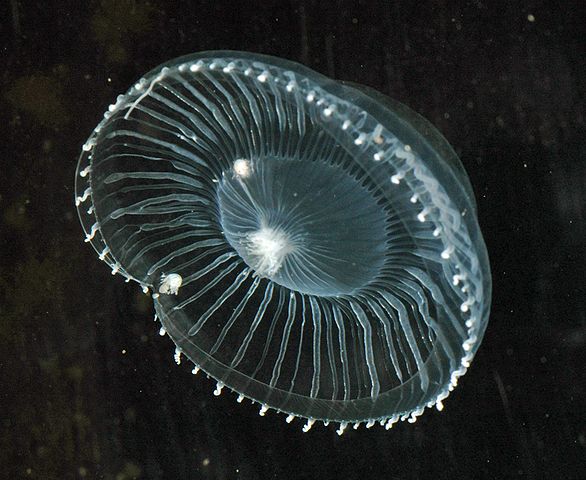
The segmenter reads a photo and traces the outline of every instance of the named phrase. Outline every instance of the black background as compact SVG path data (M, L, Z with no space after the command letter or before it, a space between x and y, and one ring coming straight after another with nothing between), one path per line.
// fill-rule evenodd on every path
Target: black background
M438 479L475 478L586 479L586 404L585 397L586 291L586 148L585 135L586 9L584 1L357 1L199 1L153 2L122 0L42 2L11 0L1 4L0 136L0 478L217 479L321 478L364 479ZM429 411L414 424L400 423L389 432L377 426L336 436L335 428L316 425L310 433L301 433L302 421L286 424L283 416L271 413L260 419L257 406L236 403L234 394L211 395L216 384L202 376L193 378L188 365L175 366L171 341L158 335L150 299L109 271L84 241L73 204L74 173L79 150L109 104L144 73L175 56L212 49L232 49L266 53L298 61L326 75L368 85L412 107L437 126L459 153L473 184L493 272L493 309L485 339L470 370L447 401L443 412Z

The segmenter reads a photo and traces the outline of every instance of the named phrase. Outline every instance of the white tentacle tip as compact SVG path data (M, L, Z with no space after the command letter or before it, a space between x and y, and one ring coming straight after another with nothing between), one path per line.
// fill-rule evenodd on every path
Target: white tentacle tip
M341 436L347 428L348 424L347 422L342 422L341 421L340 426L336 432L339 436Z
M216 388L213 393L216 397L217 396L221 395L222 391L223 387L224 389L224 384L221 382L217 382L216 387Z
M312 418L308 419L302 430L303 430L304 433L306 433L311 429L315 422L315 419L310 419Z

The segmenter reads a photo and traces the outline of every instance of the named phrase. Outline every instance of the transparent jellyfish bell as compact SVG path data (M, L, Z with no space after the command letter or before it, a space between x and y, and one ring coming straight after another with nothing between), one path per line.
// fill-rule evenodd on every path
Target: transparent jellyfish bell
M455 152L431 124L406 107L372 90L332 80L295 63L273 57L239 52L205 52L169 61L146 75L112 105L85 144L77 170L76 203L86 238L113 270L151 290L157 315L180 352L218 381L217 393L224 386L262 405L262 414L269 408L298 417L342 424L379 422L390 427L397 419L415 419L427 406L440 406L469 366L486 327L490 306L491 286L489 262L478 223L472 187Z

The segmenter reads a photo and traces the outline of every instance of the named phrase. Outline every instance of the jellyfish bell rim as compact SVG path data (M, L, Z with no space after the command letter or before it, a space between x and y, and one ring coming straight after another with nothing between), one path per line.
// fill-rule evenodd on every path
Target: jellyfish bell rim
M443 409L442 403L457 384L460 377L464 375L478 347L479 341L473 350L468 353L462 363L452 374L450 381L440 389L432 400L423 401L425 394L421 393L421 401L413 408L394 410L394 415L389 415L389 404L385 402L398 390L404 390L408 387L415 391L419 388L419 371L402 384L382 393L375 398L367 396L350 400L334 400L322 398L310 399L303 395L270 386L246 375L217 360L188 339L189 337L178 331L169 320L161 303L162 297L157 295L153 298L157 315L163 326L165 334L169 335L178 348L178 352L184 353L182 348L186 340L201 356L201 360L194 362L198 372L200 369L216 381L220 387L220 391L225 387L242 398L246 398L262 407L264 411L271 410L298 418L321 421L326 424L331 422L356 425L372 421L386 423L391 421L390 426L397 420L414 422L427 408L435 407L439 410ZM258 391L268 392L265 394L242 393L241 384L258 386ZM433 361L433 351L426 360L426 366ZM369 414L360 413L364 408L368 408ZM280 407L275 407L271 402L276 400ZM191 354L186 354L192 361ZM395 400L395 405L401 404Z
M483 237L475 234L480 231L477 218L477 205L472 186L459 157L440 131L426 118L408 106L370 87L349 81L332 79L296 61L265 54L246 51L226 50L209 50L183 55L169 60L153 68L139 78L123 95L119 95L118 99L131 95L141 83L147 79L156 79L164 69L176 67L202 59L248 59L256 63L263 63L285 69L290 69L319 84L322 89L332 95L354 103L362 108L382 124L392 123L403 127L399 133L392 131L401 142L407 145L415 145L425 151L421 153L414 149L420 156L426 155L425 164L440 181L440 184L452 184L457 191L457 195L451 195L451 199L457 203L461 210L465 210L465 205L472 205L473 215L463 216L464 221L471 226L469 230L475 243L484 244L483 252L487 252ZM76 171L76 192L81 190L77 187L82 157L86 154L84 145ZM422 141L415 140L421 133L418 129L425 128L430 136ZM91 139L108 118L104 118L92 132ZM483 263L490 265L487 253ZM444 152L443 156L434 152L438 150Z
M382 116L393 117L390 121L396 126L393 132L403 143L407 144L425 160L428 167L433 171L435 176L443 179L441 183L450 181L462 189L467 201L472 205L476 214L477 206L473 188L460 158L441 131L424 116L407 105L370 87L347 81L342 81L341 84L349 89L354 90L356 97L355 103L364 104L366 110L370 111L378 106L383 108ZM437 166L443 166L446 171L442 173Z
M175 67L201 59L249 59L259 63L264 62L268 65L273 65L280 68L292 70L317 83L328 93L361 106L366 111L382 123L392 122L401 124L405 130L396 135L402 143L410 145L414 143L414 139L419 133L417 127L426 129L430 136L422 146L427 152L439 149L446 154L444 159L441 155L433 155L435 159L445 172L433 168L433 162L427 160L426 164L438 177L458 185L462 189L467 201L473 205L476 213L476 199L469 179L459 157L439 129L432 124L428 119L408 106L371 87L346 80L336 80L318 72L294 60L277 57L269 54L231 50L209 50L183 55L169 60L155 67L142 76L135 84L144 79L157 77L161 73L162 69ZM348 98L348 93L352 93L352 99ZM389 113L393 115L389 121Z

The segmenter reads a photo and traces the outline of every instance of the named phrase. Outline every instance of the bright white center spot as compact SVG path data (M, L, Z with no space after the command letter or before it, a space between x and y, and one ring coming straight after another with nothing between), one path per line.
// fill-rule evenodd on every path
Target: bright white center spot
M249 260L249 264L256 272L260 277L270 277L277 273L281 267L287 255L294 250L294 246L286 233L281 230L265 226L262 226L258 231L248 234L245 239L244 244Z

